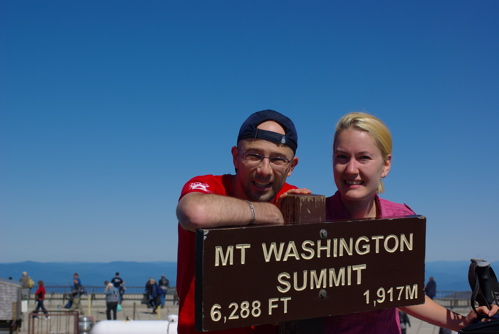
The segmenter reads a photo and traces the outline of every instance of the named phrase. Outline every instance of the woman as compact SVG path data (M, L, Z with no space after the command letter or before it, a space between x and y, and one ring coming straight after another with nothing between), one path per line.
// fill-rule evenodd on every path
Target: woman
M146 285L146 292L148 296L149 304L149 306L153 308L152 312L150 313L155 314L157 309L159 305L160 307L160 295L161 293L160 288L156 282L152 277Z
M111 320L111 311L113 314L113 320L117 320L117 309L119 301L119 291L114 285L114 284L107 281L104 282L104 283L106 287L104 293L106 297L106 312L107 320Z
M45 315L46 319L50 319L50 315L49 317L48 312L44 306L44 302L46 291L45 287L44 286L44 282L40 280L39 282L38 280L38 286L39 286L35 293L35 297L37 302L37 305L33 313L34 313L33 319L34 318L38 318L38 312L41 308Z
M347 114L341 118L336 127L333 146L333 169L335 183L338 189L334 195L326 200L326 220L339 219L345 219L384 218L392 216L403 216L415 214L408 206L392 202L379 198L378 194L384 191L382 179L386 177L390 171L392 159L392 141L390 132L383 122L372 115L356 112ZM324 325L325 333L354 333L397 334L401 333L399 318L397 309L382 310L335 316L325 318ZM415 317L438 326L448 328L456 331L470 324L478 315L472 311L465 317L444 308L426 296L425 303L420 305L404 307L401 310ZM482 306L479 311L490 316L499 310L495 304L491 311Z

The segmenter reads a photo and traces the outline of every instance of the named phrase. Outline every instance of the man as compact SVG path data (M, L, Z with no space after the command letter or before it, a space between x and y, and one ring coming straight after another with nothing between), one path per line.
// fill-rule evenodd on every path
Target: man
M70 308L69 306L69 311L79 310L80 314L83 315L83 309L81 306L81 296L86 292L77 277L73 279L74 286L72 291L71 292L70 300L72 301Z
M111 282L115 288L117 288L119 292L119 302L117 303L121 304L123 299L123 295L125 291L125 286L124 288L125 281L120 277L120 273L118 272L116 272L115 277L111 279Z
M236 145L231 149L233 164L236 171L235 175L228 174L219 176L209 175L195 177L184 185L177 208L179 242L177 267L177 290L179 298L179 321L178 334L195 333L195 293L194 289L195 263L195 230L199 228L208 228L226 226L242 226L256 224L284 224L284 219L277 205L279 199L290 193L310 194L309 189L299 189L286 183L286 178L290 176L298 163L298 159L295 155L298 144L295 126L289 118L273 110L265 110L252 114L241 126ZM276 332L275 326L259 326L229 330L230 333L253 333Z
M79 275L78 273L74 273L73 277L73 281L76 280L77 280L77 282L80 286L81 284L81 278L80 280Z
M159 283L160 288L162 289L162 293L160 297L161 304L161 308L164 308L166 299L166 294L168 293L169 285L169 280L164 276L166 275L162 275L158 283Z
M434 279L434 277L430 277L424 289L427 296L432 299L436 296L436 282Z

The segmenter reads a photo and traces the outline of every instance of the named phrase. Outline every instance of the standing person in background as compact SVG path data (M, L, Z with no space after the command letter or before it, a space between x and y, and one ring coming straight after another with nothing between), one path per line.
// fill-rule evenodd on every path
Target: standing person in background
M78 284L80 285L82 284L81 282L81 278L80 280L79 275L78 273L74 273L73 278L73 283L76 278Z
M19 280L21 283L21 299L24 300L29 300L30 295L30 291L34 284L33 280L28 276L26 271L24 272L23 272L21 277Z
M179 301L179 317L178 334L199 333L195 329L195 232L199 228L272 224L284 224L284 218L277 205L279 199L290 193L310 194L309 189L300 189L285 182L299 162L296 154L298 139L296 128L289 118L273 110L264 110L251 114L240 128L236 143L231 149L232 161L235 170L235 174L197 176L188 181L182 189L177 209L179 243L178 247L177 278L176 282ZM275 333L278 327L270 325L238 328L227 331L215 331L210 333Z
M383 218L412 215L416 214L407 205L399 204L382 199L377 195L384 190L382 179L386 177L391 169L392 155L392 140L390 132L383 122L370 114L362 113L349 113L341 118L336 127L333 145L333 171L335 183L338 189L334 195L326 199L326 220L345 219ZM326 317L324 321L324 333L343 333L399 334L401 330L398 312L396 308ZM426 297L425 302L420 305L399 308L410 315L437 326L459 331L463 327L471 324L479 316L472 310L466 317L445 308ZM476 308L480 312L490 316L497 312L499 307L494 304L490 311L485 307Z
M147 308L150 308L149 294L148 294L150 283L151 285L151 280L155 279L151 276L146 282L145 287L143 299L141 303L147 305Z
M117 288L119 292L119 303L120 305L123 299L123 294L125 293L125 289L124 284L125 286L125 281L118 275L120 275L119 272L116 272L115 277L111 279L111 282L115 288Z
M106 287L104 293L106 297L106 312L107 320L111 320L111 311L113 314L112 319L117 321L117 309L120 298L119 295L119 289L115 287L115 285L114 284L107 281L104 282L104 283Z
M435 299L434 298L436 295L436 283L434 279L434 277L430 277L425 287L425 292L427 296L431 299Z
M69 311L71 311L78 310L82 315L84 314L83 310L81 306L81 297L84 293L84 291L83 287L79 282L78 278L74 278L73 283L74 281L74 286L72 291L71 292L71 299L72 303L70 307L69 306Z
M153 278L151 278L146 286L146 292L148 296L149 304L153 309L151 313L156 315L157 311L156 313L157 308L160 306L160 288L156 282Z
M410 320L407 314L404 312L400 310L399 309L399 314L401 330L401 334L406 334L407 332L407 327L410 327L411 325Z
M165 305L166 295L168 293L169 285L169 280L164 276L166 275L162 275L159 281L159 286L161 287L162 291L162 293L160 297L161 299L161 308L164 308Z
M44 282L40 280L39 282L38 280L38 286L39 286L35 293L36 301L37 301L37 305L33 313L34 313L33 319L34 318L38 318L38 312L41 308L45 315L46 319L50 319L50 315L49 317L48 312L44 306L44 302L46 291L45 287L44 286Z

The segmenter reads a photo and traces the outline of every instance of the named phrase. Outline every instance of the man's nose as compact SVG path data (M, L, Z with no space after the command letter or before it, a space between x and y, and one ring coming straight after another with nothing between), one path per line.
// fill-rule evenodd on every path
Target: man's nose
M271 164L270 165L270 160L268 157L264 157L259 166L258 167L258 172L262 174L271 174L273 170Z

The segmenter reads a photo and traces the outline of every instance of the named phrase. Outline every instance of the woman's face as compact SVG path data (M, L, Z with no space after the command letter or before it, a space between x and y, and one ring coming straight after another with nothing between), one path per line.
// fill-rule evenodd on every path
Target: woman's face
M381 152L368 132L355 129L354 127L340 132L336 139L335 146L333 149L333 169L335 182L344 202L373 201L381 178L388 174L391 164L391 155L384 159Z

